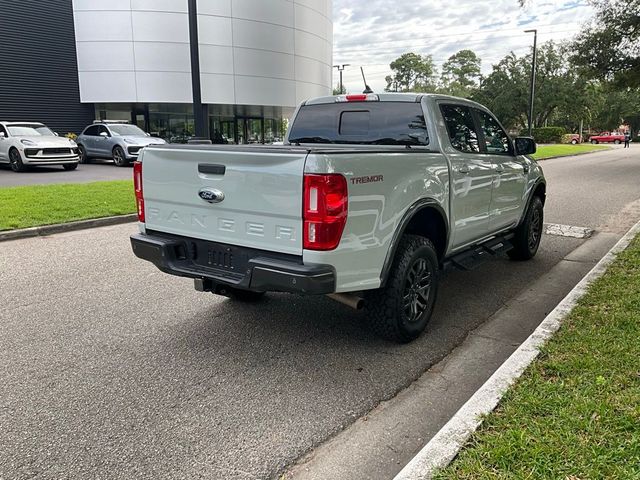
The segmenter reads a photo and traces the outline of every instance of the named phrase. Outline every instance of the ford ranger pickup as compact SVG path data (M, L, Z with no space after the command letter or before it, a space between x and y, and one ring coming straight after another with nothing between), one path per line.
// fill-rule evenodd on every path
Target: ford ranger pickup
M135 255L156 265L162 272L194 279L196 289L246 301L258 300L265 292L286 292L305 295L325 295L355 308L365 308L370 326L380 336L399 343L413 340L424 330L433 312L441 272L450 267L468 269L486 257L504 253L517 260L530 260L537 252L542 234L546 184L541 168L529 155L535 152L535 143L529 137L510 138L495 116L483 106L465 99L439 95L385 93L321 97L305 101L296 110L282 146L182 145L151 145L145 148L133 168L140 232L130 238Z

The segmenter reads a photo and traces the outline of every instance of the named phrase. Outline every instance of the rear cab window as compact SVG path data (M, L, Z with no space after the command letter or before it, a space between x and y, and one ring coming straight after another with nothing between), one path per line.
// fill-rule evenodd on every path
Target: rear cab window
M292 126L289 136L289 143L348 144L373 145L408 145L425 146L430 143L425 119L421 104L412 102L382 102L363 102L305 105L300 108Z

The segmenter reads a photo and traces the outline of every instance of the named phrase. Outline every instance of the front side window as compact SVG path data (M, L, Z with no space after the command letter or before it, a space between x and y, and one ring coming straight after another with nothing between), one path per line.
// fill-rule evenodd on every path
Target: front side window
M472 114L468 107L460 105L441 105L441 110L444 118L451 143L455 149L465 153L480 153L480 145L478 140L478 136Z
M84 135L91 136L96 136L99 134L99 130L98 126L90 126L85 130Z
M486 153L491 154L511 154L512 150L510 138L508 136L496 120L492 116L485 112L480 110L476 110L479 119L480 127L483 133L486 147Z
M308 105L301 107L293 123L289 137L290 143L349 144L372 145L407 145L426 146L429 142L427 127L421 104L412 102L355 102L353 103L343 103Z

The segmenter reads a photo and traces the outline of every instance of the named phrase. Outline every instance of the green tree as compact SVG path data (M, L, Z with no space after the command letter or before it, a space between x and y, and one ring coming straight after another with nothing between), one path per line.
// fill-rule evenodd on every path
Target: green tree
M637 87L640 83L640 0L590 0L596 11L592 23L582 30L573 44L572 62L577 66L582 67L594 78L610 80L614 81L617 86L626 87Z
M346 93L347 91L347 89L345 85L342 86L342 90L340 89L340 85L338 85L334 88L333 89L333 95L341 95Z
M602 86L603 103L601 108L596 112L592 121L592 125L597 129L604 130L612 130L617 128L622 124L628 124L633 132L637 134L640 129L640 88L630 89L621 89L615 84L607 84Z
M431 55L421 55L414 53L405 53L391 63L390 67L394 75L387 76L385 80L387 81L386 91L393 91L434 92L436 89L435 77L436 73L435 67Z
M590 83L578 75L568 62L565 47L548 41L539 48L537 56L536 89L534 101L534 126L557 125L574 130L587 113L594 95L598 92L589 92ZM472 97L492 110L509 127L515 129L526 127L528 118L530 81L532 58L532 54L519 57L511 53L494 66L492 72L483 80L480 88L473 93Z
M484 78L479 89L474 92L472 98L482 104L486 105L500 120L508 129L521 128L526 125L528 102L528 72L521 60L512 52L491 68L492 72Z
M442 65L441 82L441 92L448 94L461 97L469 97L473 91L478 86L481 75L481 59L471 50L465 49L459 51L453 55Z

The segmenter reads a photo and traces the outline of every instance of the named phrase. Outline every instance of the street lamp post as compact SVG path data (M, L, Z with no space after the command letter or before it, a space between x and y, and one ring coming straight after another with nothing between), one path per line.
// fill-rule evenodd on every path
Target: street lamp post
M537 51L537 29L531 29L529 30L525 30L525 33L534 33L533 51L532 60L532 66L530 86L529 112L528 119L528 132L529 136L532 136L533 123L534 109L534 103L535 87Z
M339 72L339 84L340 94L344 94L343 79L343 72L345 68L346 67L351 65L349 64L344 64L340 65L334 65L334 68L337 68Z

